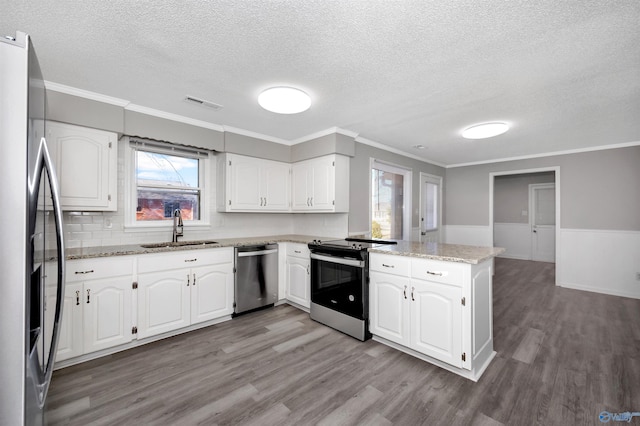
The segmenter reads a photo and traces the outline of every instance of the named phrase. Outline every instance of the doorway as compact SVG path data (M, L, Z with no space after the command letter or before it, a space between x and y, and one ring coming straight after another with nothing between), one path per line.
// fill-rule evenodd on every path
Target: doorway
M440 242L440 231L442 220L442 177L420 172L420 242L432 242L436 243Z
M373 238L409 240L411 231L411 184L412 171L403 167L380 161L376 159L371 159L371 234Z
M558 257L560 242L558 237L560 224L560 172L559 167L508 171L504 172L490 173L490 235L494 246L506 248L506 252L500 257L559 263Z
M531 260L547 262L555 262L555 183L553 184L529 184L529 206L531 230Z

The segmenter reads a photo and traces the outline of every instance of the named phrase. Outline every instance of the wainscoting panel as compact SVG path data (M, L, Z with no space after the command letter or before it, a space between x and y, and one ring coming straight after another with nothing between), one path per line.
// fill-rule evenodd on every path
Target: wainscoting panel
M501 257L526 260L531 260L531 232L530 225L526 223L494 223L494 246L506 248L506 252L499 256Z
M443 242L451 244L458 244L482 246L492 246L491 242L492 240L489 226L450 225L446 225L443 227L444 233L444 238L441 238Z
M640 299L640 281L636 278L640 270L640 231L623 231L568 229L560 229L560 249L557 260L557 282L560 286L570 288Z

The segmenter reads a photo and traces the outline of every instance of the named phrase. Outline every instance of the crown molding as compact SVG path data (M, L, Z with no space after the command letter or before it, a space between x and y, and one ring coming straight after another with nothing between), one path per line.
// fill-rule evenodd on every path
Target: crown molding
M396 154L411 158L434 165L445 168L447 167L444 164L433 161L426 158L415 155L383 144L363 137L357 136L354 141L361 143Z
M255 138L289 146L293 145L290 141L283 139L254 132L243 129L225 125L221 127L223 127L224 131L249 137Z
M295 145L301 143L307 142L311 140L332 134L336 134L335 133L354 138L355 139L358 135L358 133L336 127L330 127L330 128L320 131L298 138L291 141L291 145Z
M88 99L113 105L121 107L127 107L130 103L128 100L112 97L94 92L76 88L45 80L45 89L57 92Z
M453 168L489 164L505 162L531 159L574 154L598 151L636 146L640 145L640 141L636 141L634 142L606 145L584 148L551 152L521 156L472 162L448 165L446 168Z
M129 103L124 109L128 111L132 111L170 120L213 130L224 132L224 127L220 125L179 115L134 104Z

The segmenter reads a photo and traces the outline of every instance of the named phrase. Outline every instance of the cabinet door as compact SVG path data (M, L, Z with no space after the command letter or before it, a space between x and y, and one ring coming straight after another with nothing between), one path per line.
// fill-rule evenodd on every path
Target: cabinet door
M369 300L370 326L371 333L396 343L408 346L409 342L409 329L410 325L409 300L410 282L408 278L384 273L374 272L370 272L370 296Z
M313 160L313 174L311 194L311 205L313 210L334 210L335 177L335 173L333 157L325 157Z
M191 324L193 324L233 314L233 285L234 281L233 272L233 263L229 263L210 266L205 266L191 269Z
M51 148L56 167L60 190L62 209L67 210L76 210L81 209L99 211L115 211L117 207L116 185L117 173L117 137L115 133L52 122L47 122L47 135Z
M261 210L260 181L260 161L254 158L241 156L229 155L227 160L231 162L230 167L228 164L230 187L230 195L228 196L231 202L230 205L232 210Z
M260 184L261 184L261 193L263 209L270 210L281 210L285 211L289 210L290 168L288 164L266 161L262 165Z
M130 342L132 338L132 282L131 277L124 277L90 281L85 282L82 297L82 303L84 307L84 352L88 353Z
M410 348L457 367L462 367L462 307L461 303L462 289L458 287L434 282L412 280L411 285L411 335Z
M63 313L60 324L58 346L55 360L60 361L79 356L83 354L83 319L82 290L83 288L81 283L75 283L65 285L65 295L63 303ZM55 287L47 287L47 292L45 317L45 324L52 324L55 314ZM51 333L52 329L45 326L45 332ZM51 337L47 336L46 341L49 341Z
M292 167L292 209L300 211L311 210L312 208L310 202L311 195L310 194L313 184L313 167L307 162L294 164Z
M309 308L310 306L310 260L289 256L287 256L286 264L287 276L287 299L304 307Z
M137 337L140 339L181 328L190 325L190 289L191 279L190 268L177 270L171 270L154 273L139 274L138 279L138 332Z

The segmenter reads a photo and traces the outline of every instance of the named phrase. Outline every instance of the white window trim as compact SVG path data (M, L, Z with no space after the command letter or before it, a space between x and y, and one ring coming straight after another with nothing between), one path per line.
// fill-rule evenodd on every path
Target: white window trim
M419 225L421 238L423 236L423 232L438 232L438 242L442 241L443 237L442 233L443 229L442 218L443 192L443 177L441 176L420 172L419 205ZM437 220L438 228L428 230L424 229L424 225L421 219L423 214L423 207L424 185L426 181L433 183L438 185L438 193Z
M171 220L163 221L154 221L138 222L135 218L135 214L137 203L137 189L135 175L135 154L136 150L133 148L129 137L124 137L123 140L125 146L124 159L124 226L125 232L135 232L164 231L172 229L173 224ZM211 166L212 156L210 152L206 158L202 158L199 169L199 178L202 182L200 196L200 220L192 220L184 222L184 229L210 228L210 220L211 192L210 185L212 185L210 177L211 173Z
M368 170L369 194L368 201L369 215L369 236L372 236L372 201L373 189L371 186L371 174L372 169L382 170L397 174L403 175L404 206L403 207L403 234L402 239L407 241L411 240L412 226L412 198L413 194L412 189L412 178L413 172L411 168L370 157L370 166Z

